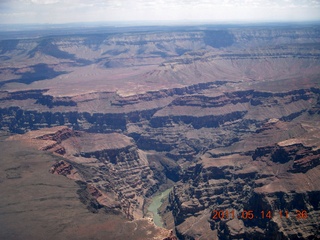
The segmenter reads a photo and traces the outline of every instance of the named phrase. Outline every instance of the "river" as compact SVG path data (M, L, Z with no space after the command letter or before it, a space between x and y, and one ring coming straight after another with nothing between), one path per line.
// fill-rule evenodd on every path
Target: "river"
M148 206L148 211L152 213L153 217L153 220L156 226L157 225L159 227L163 227L163 224L161 216L158 214L158 210L162 203L162 200L166 198L169 194L172 189L173 188L170 188L164 191L160 194L152 198L152 201L149 207Z

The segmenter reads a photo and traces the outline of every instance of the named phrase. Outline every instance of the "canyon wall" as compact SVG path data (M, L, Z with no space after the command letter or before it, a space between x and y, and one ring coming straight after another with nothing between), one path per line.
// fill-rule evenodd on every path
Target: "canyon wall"
M314 239L319 238L319 162L320 132L319 39L320 31L318 25L300 26L250 26L234 27L210 26L179 28L134 29L125 33L120 30L85 34L61 34L0 41L0 129L14 134L8 141L21 141L28 146L52 153L60 158L48 170L48 174L63 175L77 182L79 199L91 212L98 213L104 211L110 214L121 214L131 220L146 218L148 214L146 209L153 194L173 186L173 190L160 209L166 227L173 230L180 239Z

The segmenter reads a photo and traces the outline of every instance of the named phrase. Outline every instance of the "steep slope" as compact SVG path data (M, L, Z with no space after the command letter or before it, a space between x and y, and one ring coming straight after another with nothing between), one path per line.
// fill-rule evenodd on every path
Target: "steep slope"
M218 155L216 150L208 152L201 157L197 163L189 167L182 181L176 185L170 196L165 213L171 210L178 236L182 239L195 239L200 236L206 239L213 235L220 239L244 238L249 239L317 239L320 235L319 222L319 171L320 147L319 142L312 141L312 145L308 146L313 138L319 134L319 125L312 124L312 131L309 124L305 123L306 134L301 134L299 138L295 138L279 142L274 145L266 145L247 152L234 146L227 152L221 149ZM251 148L262 143L254 141L260 133L250 136ZM279 128L279 122L274 122L261 132L266 132L271 128Z
M9 136L1 131L0 136L1 163L0 161L0 189L2 193L0 204L0 221L1 225L0 238L20 240L25 239L46 239L50 240L57 239L78 239L83 240L92 238L97 239L143 239L147 240L152 238L162 240L170 235L170 231L163 229L156 228L151 222L145 219L133 221L128 221L124 216L112 214L106 211L102 208L95 214L89 211L80 201L84 201L85 192L83 186L62 176L53 175L49 171L52 165L61 160L67 162L63 158L38 150L33 147L27 146L24 142L12 140L8 141L3 140Z
M136 147L131 139L123 135L115 133L109 134L91 134L72 130L66 127L54 127L56 128L44 129L30 132L21 136L14 136L9 139L18 140L23 140L32 145L37 147L41 150L49 151L65 158L54 165L50 171L77 180L85 182L91 194L97 201L93 207L98 209L104 206L112 210L117 210L122 212L126 215L128 219L139 219L143 217L143 210L145 198L149 196L157 190L159 182L155 181L145 153Z

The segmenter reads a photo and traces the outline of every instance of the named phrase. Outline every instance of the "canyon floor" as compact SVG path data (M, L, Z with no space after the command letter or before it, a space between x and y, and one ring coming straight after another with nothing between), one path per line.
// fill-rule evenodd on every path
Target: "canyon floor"
M239 25L156 27L139 27L76 29L67 34L61 29L47 31L3 32L0 42L0 118L1 138L0 187L2 194L0 200L1 238L6 239L279 239L320 239L320 26L316 24ZM154 196L170 188L172 189L159 209L164 228L155 226L148 208Z

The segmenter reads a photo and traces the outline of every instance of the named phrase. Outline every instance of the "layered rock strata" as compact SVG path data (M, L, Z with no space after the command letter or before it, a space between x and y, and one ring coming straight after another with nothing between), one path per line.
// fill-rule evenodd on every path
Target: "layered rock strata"
M11 137L61 157L48 171L53 174L60 174L76 180L80 188L78 194L81 201L93 212L98 212L103 208L108 211L121 212L129 219L138 219L144 217L145 204L150 196L158 190L176 182L170 197L161 208L165 216L167 225L174 228L180 239L294 239L301 238L310 239L319 238L318 216L319 212L319 169L320 123L319 56L319 26L315 25L285 27L243 27L225 28L208 26L169 29L163 28L145 31L134 30L124 33L120 30L96 34L43 36L38 38L7 40L0 42L1 59L0 76L0 129L22 135ZM216 211L237 211L241 217L213 219ZM250 217L250 211L260 218L246 219ZM261 211L265 211L265 217L261 217ZM298 220L297 210L302 214ZM12 172L11 179L17 177ZM175 238L171 233L169 239Z
M145 153L137 148L132 139L121 134L114 133L110 134L92 134L79 131L74 131L67 127L62 126L30 132L24 135L11 137L11 139L18 140L23 140L34 146L37 146L41 150L49 151L60 156L65 158L52 166L50 172L54 174L60 174L79 181L85 182L87 187L88 193L92 198L96 199L100 206L104 206L112 210L118 210L124 213L130 219L138 219L144 217L143 210L145 198L149 196L158 189L159 182L154 180L153 171L151 170Z
M304 89L277 93L250 90L218 93L216 88L220 83L210 83L212 84L194 85L186 88L167 90L128 97L121 97L114 94L90 94L66 99L75 103L76 107L70 106L50 107L37 103L36 98L41 96L45 93L36 93L30 92L8 93L1 100L2 106L0 110L1 128L20 133L30 130L62 125L66 125L76 130L83 130L91 132L101 132L105 133L118 132L131 136L135 141L138 147L144 150L153 150L167 152L167 156L175 160L184 159L190 160L207 149L226 146L238 141L247 134L257 131L271 119L277 119L284 122L288 122L306 116L317 116L318 108L319 88ZM89 112L78 110L87 108L82 105L86 101L95 106L100 106L99 113ZM303 132L298 130L296 125L296 132L291 134L297 135Z
M319 196L320 190L318 185L320 168L319 164L320 154L319 145L311 147L304 146L306 139L291 139L269 146L259 147L249 152L220 154L220 156L208 152L202 156L199 162L188 168L183 180L176 185L170 196L166 211L171 211L174 218L177 234L182 239L195 239L200 236L208 240L213 235L220 239L309 239L316 239L320 237L319 220ZM270 215L266 217L268 211Z

